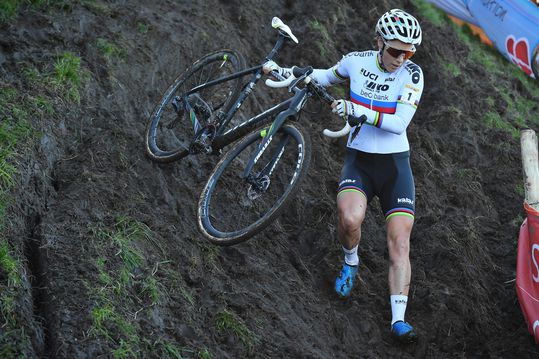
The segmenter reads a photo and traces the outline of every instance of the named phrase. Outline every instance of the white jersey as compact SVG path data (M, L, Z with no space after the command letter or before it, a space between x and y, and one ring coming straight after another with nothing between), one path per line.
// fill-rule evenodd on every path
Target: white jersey
M327 70L314 70L312 77L320 84L324 86L350 79L350 100L354 103L365 107L363 114L367 116L369 124L365 123L354 140L352 141L353 129L348 140L348 147L371 153L396 153L410 150L406 133L406 129L416 111L423 89L423 76L421 68L410 60L405 61L403 65L396 71L392 73L387 72L381 68L377 51L352 52L344 57L339 63Z

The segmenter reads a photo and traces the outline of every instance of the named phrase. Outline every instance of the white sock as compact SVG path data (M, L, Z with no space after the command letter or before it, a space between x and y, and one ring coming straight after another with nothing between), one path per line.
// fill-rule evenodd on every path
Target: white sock
M355 247L351 249L347 249L343 246L342 248L345 255L345 263L352 266L357 266L359 263L359 258L357 253L358 249L358 245L355 246Z
M391 325L398 321L404 321L405 311L406 311L407 303L408 296L402 295L390 295L391 308L392 312L392 318Z

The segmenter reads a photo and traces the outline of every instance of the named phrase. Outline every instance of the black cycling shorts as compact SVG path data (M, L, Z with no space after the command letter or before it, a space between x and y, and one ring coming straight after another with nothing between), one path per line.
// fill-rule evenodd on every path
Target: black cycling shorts
M375 194L380 200L382 209L386 220L397 215L402 215L414 218L415 210L415 187L409 159L409 151L390 154L373 154L347 148L337 195L351 191L357 191L363 194L369 203Z

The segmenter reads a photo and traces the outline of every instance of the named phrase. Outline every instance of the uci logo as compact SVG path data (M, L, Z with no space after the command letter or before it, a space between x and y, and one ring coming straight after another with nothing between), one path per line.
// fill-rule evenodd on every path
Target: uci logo
M366 77L372 80L376 80L378 79L378 75L374 73L372 73L368 71L363 68L361 70L361 74Z

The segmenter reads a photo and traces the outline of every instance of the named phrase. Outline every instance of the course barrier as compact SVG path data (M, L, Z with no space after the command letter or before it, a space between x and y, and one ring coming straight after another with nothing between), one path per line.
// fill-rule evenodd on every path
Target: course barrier
M534 336L536 344L539 344L539 169L538 144L535 131L531 130L523 130L521 133L521 146L525 193L525 199L524 206L527 216L520 228L517 253L516 278L516 290L520 306L527 324L529 332Z

